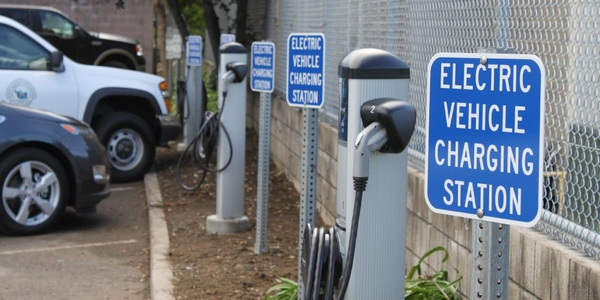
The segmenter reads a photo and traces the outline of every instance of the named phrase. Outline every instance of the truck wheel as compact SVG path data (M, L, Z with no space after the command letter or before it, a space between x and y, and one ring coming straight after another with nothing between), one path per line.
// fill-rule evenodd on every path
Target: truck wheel
M0 228L8 234L19 235L39 233L47 230L54 226L61 218L65 210L69 188L69 182L64 168L56 158L47 152L38 149L26 148L10 153L0 160Z
M104 62L101 64L102 66L118 68L123 69L130 69L127 64L124 63L120 61L115 60L112 60Z
M125 112L118 112L106 116L100 120L94 128L100 140L106 148L112 168L111 182L129 182L141 179L153 163L155 152L155 139L149 126L143 119L136 115Z

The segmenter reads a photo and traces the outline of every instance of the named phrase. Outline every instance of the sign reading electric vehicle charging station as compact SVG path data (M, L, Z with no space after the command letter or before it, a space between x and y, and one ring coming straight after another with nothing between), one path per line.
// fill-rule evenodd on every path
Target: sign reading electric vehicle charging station
M186 58L188 66L201 66L202 62L202 37L198 35L190 35L188 37L186 51Z
M293 33L288 36L287 69L287 101L290 106L309 108L318 108L322 107L324 103L325 72L325 36L320 33L305 34Z
M272 93L274 89L274 85L275 45L270 42L253 42L251 48L251 62L250 85L252 91Z
M228 34L224 33L220 35L220 45L227 44L225 43L235 42L235 35L233 34Z
M428 75L425 197L430 208L437 213L464 217L524 227L530 227L536 224L542 212L543 185L545 70L539 58L532 55L498 54L463 54L441 53L434 56L429 63Z

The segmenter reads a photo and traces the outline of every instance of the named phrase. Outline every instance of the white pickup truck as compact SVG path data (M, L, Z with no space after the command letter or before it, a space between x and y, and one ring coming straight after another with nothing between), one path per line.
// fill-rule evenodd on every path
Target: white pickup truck
M78 119L90 124L107 150L112 167L112 179L116 182L125 182L140 179L153 163L156 145L167 146L168 141L177 139L180 129L180 124L177 118L168 114L170 103L167 85L162 77L140 72L113 68L78 64L66 57L42 38L24 26L11 19L0 16L0 101L42 109Z

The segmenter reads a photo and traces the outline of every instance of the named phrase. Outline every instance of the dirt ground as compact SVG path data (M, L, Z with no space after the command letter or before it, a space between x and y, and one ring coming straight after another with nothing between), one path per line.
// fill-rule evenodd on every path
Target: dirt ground
M253 251L255 240L257 156L258 138L254 132L248 131L247 135L245 195L245 203L246 215L250 218L252 227L248 232L228 235L207 234L205 230L207 216L215 213L215 186L216 176L209 175L199 191L187 192L179 187L175 178L175 170L179 153L174 149L158 149L155 165L163 198L167 206L167 219L171 240L172 261L174 269L175 294L177 299L262 299L267 289L275 284L277 276L297 280L297 249L299 202L299 195L292 185L282 173L277 170L272 162L270 166L269 196L268 237L269 252L262 255L255 255ZM199 167L190 163L181 169L187 184L199 179Z

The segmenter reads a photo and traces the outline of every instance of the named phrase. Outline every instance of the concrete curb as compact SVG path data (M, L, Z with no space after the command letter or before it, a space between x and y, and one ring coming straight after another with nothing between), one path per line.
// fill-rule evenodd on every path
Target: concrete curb
M150 297L154 300L168 300L175 299L173 293L173 285L172 281L173 275L172 267L169 259L170 253L170 243L168 230L164 211L162 198L157 178L155 173L149 173L144 176L145 189L149 215L150 258Z

